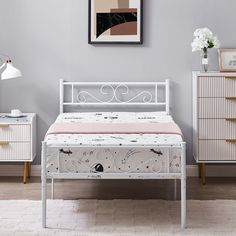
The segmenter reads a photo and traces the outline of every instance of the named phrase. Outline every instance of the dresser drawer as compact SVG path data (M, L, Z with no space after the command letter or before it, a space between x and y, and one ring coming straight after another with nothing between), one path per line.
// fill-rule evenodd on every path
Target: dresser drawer
M236 99L232 100L231 100L224 98L198 98L198 118L236 118Z
M233 77L230 78L218 76L211 77L205 76L207 77L201 76L198 80L198 97L220 97L235 96L236 98L236 79L233 79Z
M199 157L198 155L199 161L236 161L236 143L233 143L227 142L224 140L199 140Z
M16 160L14 161L21 160L31 160L31 146L30 142L20 143L8 142L10 143L4 142L0 142L0 160L6 161L9 160Z
M217 119L199 119L199 139L235 139L236 137L236 118L235 120Z
M26 142L30 142L31 138L31 126L29 125L10 125L0 124L0 141L17 141Z

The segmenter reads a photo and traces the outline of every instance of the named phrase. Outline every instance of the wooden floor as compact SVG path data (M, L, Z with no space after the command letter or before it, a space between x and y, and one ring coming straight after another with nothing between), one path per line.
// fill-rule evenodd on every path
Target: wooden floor
M100 199L125 199L123 198L132 199L163 199L172 200L174 195L174 184L173 180L97 180L93 181L91 180L62 180L58 181L55 181L55 199L89 199L93 198ZM236 199L236 178L208 178L205 186L201 185L198 178L188 178L187 183L187 195L188 199L206 200L223 199ZM0 200L13 199L23 199L40 200L40 178L36 177L32 177L29 183L24 185L20 177L0 177ZM48 194L50 194L50 184L48 184ZM178 181L178 199L179 197L179 188L180 186Z

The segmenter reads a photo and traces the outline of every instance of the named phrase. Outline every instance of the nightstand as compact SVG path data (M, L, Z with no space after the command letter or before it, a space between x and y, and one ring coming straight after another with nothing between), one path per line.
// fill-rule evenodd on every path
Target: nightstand
M27 181L27 177L30 177L31 164L34 159L36 155L36 114L32 113L24 113L21 118L11 118L7 116L10 114L4 113L0 113L0 162L24 162L23 181L25 184Z

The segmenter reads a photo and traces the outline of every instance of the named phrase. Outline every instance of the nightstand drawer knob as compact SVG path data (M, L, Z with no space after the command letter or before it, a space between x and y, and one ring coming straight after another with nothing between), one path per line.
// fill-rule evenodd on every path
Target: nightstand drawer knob
M0 128L6 128L10 126L7 124L0 124Z
M9 145L9 142L7 141L0 141L0 146L7 145Z

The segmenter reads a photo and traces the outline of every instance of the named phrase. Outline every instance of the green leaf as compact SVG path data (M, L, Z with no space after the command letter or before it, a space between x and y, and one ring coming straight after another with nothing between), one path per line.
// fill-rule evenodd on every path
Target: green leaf
M214 43L212 41L208 41L208 48L213 48L214 47Z

